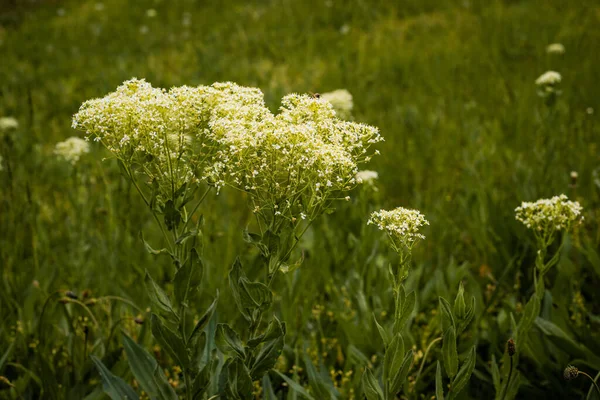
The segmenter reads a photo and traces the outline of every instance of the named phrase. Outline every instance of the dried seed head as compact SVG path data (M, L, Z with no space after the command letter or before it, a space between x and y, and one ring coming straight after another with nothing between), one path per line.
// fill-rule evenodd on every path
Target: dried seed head
M565 380L571 380L576 379L579 373L578 368L570 365L565 368L564 373L563 375Z
M512 357L516 352L516 346L515 342L513 338L510 338L507 342L507 351L509 356Z

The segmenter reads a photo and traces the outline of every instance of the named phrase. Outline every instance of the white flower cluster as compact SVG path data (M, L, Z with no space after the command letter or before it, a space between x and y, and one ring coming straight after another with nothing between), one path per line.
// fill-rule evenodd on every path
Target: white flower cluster
M368 150L370 145L383 140L376 128L362 124L344 121L337 118L331 104L307 95L291 94L283 98L279 114L273 115L265 106L262 93L257 89L243 88L231 83L212 85L225 93L214 103L207 136L213 139L219 148L212 163L211 172L206 176L219 184L226 184L247 192L251 195L255 212L264 216L270 215L294 221L298 218L313 220L322 210L323 206L338 192L350 190L356 183L355 177L360 163L368 161L372 154Z
M364 171L359 171L356 175L356 179L357 183L373 183L373 181L378 179L378 174L376 171L366 170L362 170Z
M123 83L115 92L109 94L103 98L85 101L73 119L73 128L82 130L101 143L128 167L136 164L149 180L158 183L160 193L167 196L186 183L199 181L198 176L203 171L197 171L205 150L200 142L198 151L194 151L195 139L201 135L200 122L207 119L205 105L207 94L204 87L193 88L185 86L174 88L168 91L153 87L144 80L133 79Z
M424 215L417 210L399 207L393 210L382 210L373 212L367 224L375 224L381 230L386 232L392 243L392 247L399 252L402 250L402 245L410 250L415 243L421 239L425 239L425 236L419 232L422 227L429 224Z
M251 195L255 211L261 215L267 213L293 221L301 216L312 220L337 192L350 190L356 183L355 177L360 163L368 161L375 152L369 152L370 145L384 140L375 127L338 119L331 103L306 95L291 94L283 98L280 113L275 116L266 106L260 89L243 87L231 82L218 83L208 86L173 88L169 91L155 88L143 80L132 79L123 83L116 91L103 98L85 102L73 119L73 127L82 130L102 143L126 165L136 164L152 180L157 180L163 192L188 182L206 181L218 188L228 185L247 192Z
M536 235L543 239L551 238L556 231L569 230L572 225L583 220L581 205L575 201L569 201L566 195L562 194L559 196L555 196L549 199L541 199L534 202L523 202L520 206L515 209L516 219L521 222L528 228L533 229Z
M73 165L77 163L82 155L89 152L89 144L84 140L80 138L76 137L71 137L66 140L58 143L55 145L54 154L62 158Z
M536 79L536 85L541 86L551 85L555 85L561 82L562 77L561 77L560 73L553 71L547 71Z
M1 117L0 120L0 131L7 131L13 129L17 129L19 125L18 121L15 118L11 117Z
M348 120L352 119L353 99L352 94L348 90L344 89L339 89L334 91L321 94L320 98L330 103L335 111L337 116L342 119Z
M546 47L546 52L549 54L564 54L565 52L565 48L563 44L559 43L552 43Z

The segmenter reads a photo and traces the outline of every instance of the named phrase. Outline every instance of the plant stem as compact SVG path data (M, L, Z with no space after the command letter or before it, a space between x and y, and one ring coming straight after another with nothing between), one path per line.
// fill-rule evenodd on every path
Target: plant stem
M510 357L510 368L506 384L503 389L503 391L502 400L504 400L507 392L508 392L508 390L511 378L513 369L513 357Z
M422 372L426 360L429 352L435 343L436 343L442 340L442 337L438 337L431 342L430 343L427 348L423 358L419 369L417 373L413 388L416 388L416 386L418 382Z
M592 382L592 383L596 390L599 396L600 396L600 388L592 377L588 374L582 371L578 371L578 373L583 375L589 378Z

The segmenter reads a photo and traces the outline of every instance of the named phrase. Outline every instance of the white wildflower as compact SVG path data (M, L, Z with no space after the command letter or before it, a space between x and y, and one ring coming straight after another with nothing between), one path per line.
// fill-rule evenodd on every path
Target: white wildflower
M89 152L89 144L84 140L80 138L76 137L71 137L64 141L56 144L54 151L55 154L73 165L77 163L82 155Z
M537 86L553 86L561 82L562 77L561 77L560 73L553 71L547 71L539 77L537 79L535 82Z
M378 172L369 170L362 170L364 171L359 171L356 175L356 181L359 183L373 183L373 181L378 179Z
M566 231L570 229L574 223L580 223L583 219L581 205L575 201L569 201L566 195L562 194L559 196L555 196L549 199L541 199L534 202L522 202L521 206L515 208L516 219L521 222L527 227L533 230L536 236L546 242L550 240L557 231Z
M342 119L348 120L352 118L353 101L353 97L351 93L345 89L339 89L334 91L321 94L320 98L330 103L335 111L337 116Z
M13 129L17 129L19 125L18 121L15 118L11 117L1 117L0 120L0 131L7 131Z
M399 207L393 210L381 210L372 213L370 218L367 223L376 225L379 229L386 232L391 241L392 246L398 253L405 247L410 250L417 241L421 239L425 239L424 235L420 233L420 229L430 223L425 219L424 215L417 210Z
M552 43L546 47L546 52L549 54L564 54L565 52L565 46L560 43Z
M157 16L157 11L154 9L148 9L146 12L146 16L150 18L153 18Z

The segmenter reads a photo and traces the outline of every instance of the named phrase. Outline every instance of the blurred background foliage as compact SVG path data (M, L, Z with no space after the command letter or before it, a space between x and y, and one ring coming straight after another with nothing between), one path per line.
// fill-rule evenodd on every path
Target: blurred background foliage
M261 89L271 110L277 110L281 96L291 92L325 92L344 87L354 95L354 119L379 127L386 141L378 146L382 154L367 167L380 173L376 185L357 188L348 203L340 203L336 212L318 221L303 240L299 250L305 260L299 271L277 278L278 312L288 324L287 351L280 361L280 372L292 371L305 350L330 375L342 398L358 397L361 356L376 364L382 349L371 315L373 311L384 320L392 298L385 276L390 254L376 229L364 226L370 210L402 206L420 209L432 223L414 256L415 266L407 285L418 293L418 311L412 320L413 344L421 350L436 336L437 295L453 300L460 280L477 301L477 314L461 351L478 344L478 365L464 398L490 398L493 394L488 362L493 354L499 360L510 335L509 312L517 315L530 293L535 248L532 236L514 220L514 208L522 202L564 193L584 206L586 222L569 238L560 263L550 275L542 317L553 322L569 338L556 340L547 330L536 329L523 369L527 382L521 391L522 398L576 398L588 392L587 382L564 383L561 378L566 363L583 358L594 375L600 368L600 299L597 288L600 284L600 136L598 83L600 79L600 5L593 1L460 0L346 1L175 1L141 0L67 1L1 0L0 5L0 117L15 117L20 128L1 134L0 259L3 286L0 292L0 355L7 354L0 371L31 397L40 392L32 382L54 374L59 395L82 399L97 386L98 378L75 339L83 334L64 320L64 306L56 302L65 289L99 302L101 314L94 329L110 343L115 322L121 317L130 333L140 329L131 318L144 315L149 302L141 282L145 268L168 283L174 273L168 260L146 255L138 235L143 230L149 242L160 243L160 236L136 193L121 176L117 165L98 144L74 168L53 156L54 143L80 133L71 129L71 117L85 99L103 96L130 77L144 78L160 87L231 81ZM251 222L251 214L239 194L225 190L204 205L205 295L198 309L208 306L217 287L222 291L217 318L227 321L237 315L227 288L227 270L239 254L250 267L256 259L255 251L242 239L241 230ZM552 108L536 94L535 79L549 69L562 73L561 94ZM433 394L434 362L425 371L418 390L423 396ZM547 54L545 46L558 41L566 46L564 55ZM138 309L104 296L119 296L138 305ZM66 315L85 317L87 312L71 309ZM63 392L79 384L78 392Z

